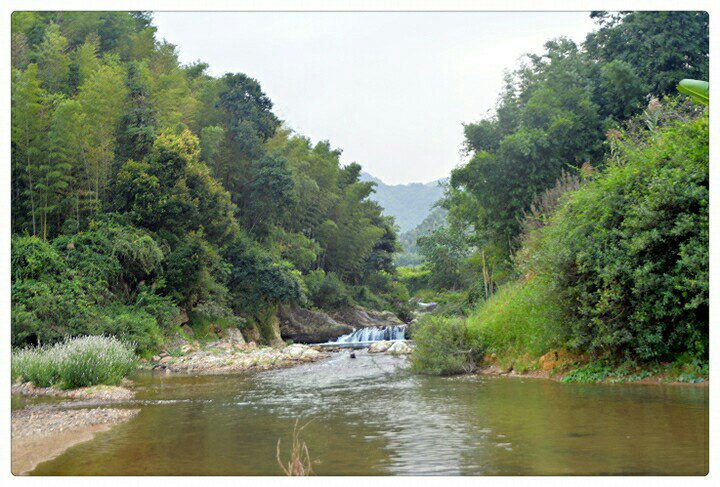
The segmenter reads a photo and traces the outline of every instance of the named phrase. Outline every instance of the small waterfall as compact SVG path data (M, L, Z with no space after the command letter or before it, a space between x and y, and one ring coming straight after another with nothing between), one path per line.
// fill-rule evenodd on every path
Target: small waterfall
M371 327L356 329L351 333L338 337L335 343L349 343L366 342L388 340L406 340L406 335L407 325L392 325L394 326L376 327Z

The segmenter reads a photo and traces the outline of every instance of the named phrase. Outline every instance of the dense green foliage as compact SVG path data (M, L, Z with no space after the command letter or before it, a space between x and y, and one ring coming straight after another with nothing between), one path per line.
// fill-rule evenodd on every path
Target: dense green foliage
M709 134L707 116L695 121L676 123L652 132L638 141L626 137L619 140L607 170L572 195L540 237L538 252L567 298L574 306L571 345L592 351L611 352L615 354L629 353L641 359L665 358L687 351L705 357L707 350L709 307Z
M595 362L576 374L578 380L602 377L637 377L637 364L672 362L684 371L675 375L693 380L707 371L709 305L709 131L703 96L705 83L684 84L683 91L701 104L695 104L676 90L681 79L708 77L708 14L700 12L637 12L617 14L593 13L600 26L580 47L565 39L547 42L544 56L530 56L520 69L510 75L493 117L464 126L469 162L454 170L442 204L449 212L447 228L419 240L427 274L402 271L401 276L408 284L426 276L425 284L439 291L461 290L465 305L455 307L456 314L467 315L468 336L473 346L523 367L553 349L566 348Z
M683 355L707 361L709 313L709 136L707 116L687 117L671 104L657 109L671 115L666 125L639 132L630 129L614 134L612 154L604 170L564 197L561 204L545 225L530 232L516 258L516 264L527 278L506 284L467 320L471 335L497 353L520 355L527 353L536 358L554 348L565 347L610 359L635 359L642 362L670 360Z
M103 384L116 386L135 366L135 357L131 346L114 338L98 336L69 339L51 346L14 350L12 358L12 380L19 378L41 387L57 386L67 389Z
M382 208L370 199L374 183L360 181L360 165L340 166L340 152L325 141L315 143L284 128L259 82L241 73L229 73L219 78L208 76L204 62L181 66L174 46L156 39L151 14L140 12L16 12L12 17L12 286L13 344L50 344L68 336L108 333L132 340L140 352L150 352L177 326L174 317L207 312L221 319L241 318L261 331L272 327L278 302L291 301L310 306L333 306L352 302L402 310L403 293L394 280L393 254L399 249L392 219L382 216Z
M683 78L708 78L708 15L703 12L640 12L613 14L593 13L600 27L579 46L566 38L547 41L544 55L529 55L519 69L509 74L494 115L478 122L465 125L465 149L470 157L469 162L453 171L444 205L448 210L451 224L468 230L469 242L486 255L487 265L499 283L513 277L511 255L522 245L523 221L537 195L553 187L564 171L582 175L601 164L611 146L605 142L607 131L642 111L648 99L676 93L676 85Z

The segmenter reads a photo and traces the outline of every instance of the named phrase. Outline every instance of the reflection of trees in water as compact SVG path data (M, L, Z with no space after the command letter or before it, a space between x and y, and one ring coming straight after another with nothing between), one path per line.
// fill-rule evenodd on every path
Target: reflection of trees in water
M277 439L288 445L295 420L314 420L302 433L314 459L321 462L313 467L316 474L415 474L432 473L461 474L640 473L702 473L707 461L708 388L619 385L563 384L549 381L465 376L446 378L416 376L402 369L403 360L381 354L369 355L362 350L355 361L340 353L327 361L245 377L169 377L148 379L151 386L138 395L140 400L182 400L186 401L146 405L135 419L74 447L56 459L40 465L35 474L281 474L276 459Z

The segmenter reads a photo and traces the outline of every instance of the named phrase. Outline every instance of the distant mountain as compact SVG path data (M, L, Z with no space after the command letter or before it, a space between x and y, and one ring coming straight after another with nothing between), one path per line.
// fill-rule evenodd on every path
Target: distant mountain
M399 239L404 251L396 255L395 260L396 265L401 266L415 266L420 264L423 260L418 251L417 242L418 238L429 235L435 230L445 225L447 221L448 210L441 208L433 208L421 224L410 230L399 235Z
M359 178L363 181L372 181L376 183L375 192L369 197L379 203L384 209L384 214L395 217L396 224L400 227L400 233L411 230L420 225L429 214L433 204L443 196L443 188L439 185L447 179L438 180L427 183L415 183L395 185L389 185L369 174L363 172Z

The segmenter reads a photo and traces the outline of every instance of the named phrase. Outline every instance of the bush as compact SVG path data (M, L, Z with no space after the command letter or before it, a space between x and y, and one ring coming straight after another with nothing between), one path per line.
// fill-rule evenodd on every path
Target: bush
M95 319L91 328L94 335L109 335L117 337L127 343L133 343L136 351L142 355L149 355L160 347L163 341L163 336L156 319L142 308L119 304L115 304L101 309Z
M37 237L13 237L11 243L11 259L12 281L31 279L38 279L45 276L50 276L55 277L63 275L67 270L64 262L56 250L47 242Z
M698 357L707 357L709 306L709 174L709 145L708 118L704 116L695 120L670 124L642 136L617 134L611 137L613 157L605 171L572 195L542 232L537 260L538 267L553 278L557 287L566 293L572 315L569 330L572 345L583 350L620 357L631 356L642 360L667 359L687 351Z
M413 294L422 289L430 287L430 279L431 271L424 266L414 266L412 267L397 267L397 279L406 286L409 292Z
M351 305L353 302L350 292L345 284L335 273L331 272L326 274L317 292L313 297L313 303L317 306L323 308L336 308L345 305Z
M412 369L416 372L431 375L449 375L471 371L474 366L466 334L465 324L461 319L429 315L422 318L413 329L413 337L416 347L411 357Z
M40 387L59 386L66 389L90 386L99 384L116 385L135 368L135 359L131 345L115 338L94 336L90 337L73 338L49 347L28 348L14 351L12 355L12 379L19 377Z
M536 358L553 348L563 344L563 325L566 320L557 292L547 278L540 276L525 281L521 280L509 283L503 286L488 300L479 305L467 320L468 333L472 340L485 345L488 351L498 355L519 356L526 354Z

